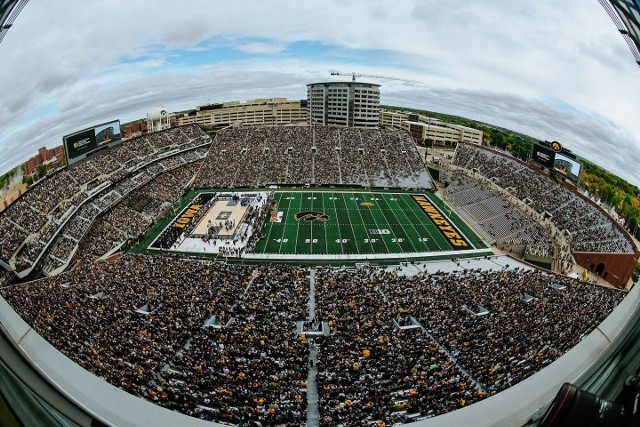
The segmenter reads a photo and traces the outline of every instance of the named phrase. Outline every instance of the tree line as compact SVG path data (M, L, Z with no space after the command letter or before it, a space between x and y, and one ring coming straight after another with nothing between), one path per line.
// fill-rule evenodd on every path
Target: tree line
M9 171L4 174L0 176L0 191L7 190L15 176L19 176L18 177L24 173L24 167L21 163L21 165L15 167Z
M590 194L598 198L607 205L614 208L618 215L624 218L626 229L637 238L640 238L640 189L621 178L609 172L605 169L585 159L580 158L583 168L580 183L581 187L585 188ZM537 140L529 136L507 129L476 121L467 118L423 110L392 106L382 106L385 110L409 112L420 114L454 124L461 125L483 131L483 145L488 145L502 149L523 160L528 160L531 154L533 145Z

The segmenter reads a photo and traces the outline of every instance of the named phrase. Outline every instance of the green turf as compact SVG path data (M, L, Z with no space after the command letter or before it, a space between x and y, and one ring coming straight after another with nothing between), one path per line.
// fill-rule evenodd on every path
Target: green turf
M265 254L265 259L238 259L237 262L264 262L271 254L312 255L329 255L326 259L315 258L314 264L334 264L331 255L406 254L406 260L458 258L491 255L490 250L468 253L455 251L409 194L388 190L377 190L373 192L362 189L351 189L343 190L327 188L310 190L276 190L275 197L278 202L278 211L283 212L282 223L270 223L268 214L262 232L266 238L258 241L254 253L258 255ZM168 215L156 223L142 241L129 250L136 253L155 253L148 246L173 219L177 212L181 212L202 190L192 190L178 201ZM445 203L430 193L426 193L426 197L447 217L472 245L471 249L487 249L481 240ZM300 221L295 219L295 214L304 211L323 213L329 216L327 221ZM291 263L307 263L305 259L291 257ZM209 259L215 256L199 253L188 254ZM375 263L385 263L384 258L376 258ZM250 189L235 189L232 191L255 191ZM350 263L349 259L343 258L341 263ZM277 262L289 262L280 257ZM356 257L353 262L357 262L361 257ZM381 229L384 234L375 233ZM361 203L371 203L371 207Z
M262 232L265 238L259 241L254 252L260 254L327 254L331 255L350 254L392 254L449 251L453 248L412 198L410 194L402 193L320 191L308 191L292 192L277 192L275 196L278 203L278 210L284 214L280 223L267 221ZM479 238L449 209L432 195L425 196L441 210L468 239L475 249L487 248ZM312 212L328 215L328 221L307 221L294 217L301 212Z

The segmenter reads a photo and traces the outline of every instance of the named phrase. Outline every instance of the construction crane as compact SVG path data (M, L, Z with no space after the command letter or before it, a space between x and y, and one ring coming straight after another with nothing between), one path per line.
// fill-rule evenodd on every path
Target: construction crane
M418 81L393 77L394 76L387 76L373 75L353 72L351 73L345 73L336 71L332 71L330 74L333 76L352 76L352 82L355 82L357 78L363 77L366 78L371 78L384 79L400 81L416 83L420 83Z

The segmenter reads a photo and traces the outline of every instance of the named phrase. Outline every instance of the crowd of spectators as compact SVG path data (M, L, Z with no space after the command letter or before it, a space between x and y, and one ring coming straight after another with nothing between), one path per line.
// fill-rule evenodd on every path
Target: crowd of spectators
M81 366L130 393L169 408L197 417L240 425L273 425L304 426L306 421L306 384L309 346L297 333L296 322L307 317L309 290L306 270L288 266L249 266L214 264L193 261L126 255L114 261L99 263L32 283L4 288L0 292L39 333Z
M490 186L462 174L454 174L445 191L445 199L456 208L456 212L467 220L481 234L492 244L511 245L526 245L537 248L552 248L549 229L543 229L535 220L528 217L501 195L493 191ZM538 255L547 251L536 251Z
M86 232L89 227L91 223L89 220L76 215L65 226L63 234L72 239L76 241L80 241Z
M555 256L554 246L550 244L538 243L531 243L526 245L525 253L535 256L545 258L551 258Z
M418 328L398 329L394 323L398 319L404 327L411 310L401 310L380 292L380 285L389 281L385 274L381 277L369 271L347 271L334 272L326 268L316 273L316 318L329 323L330 336L315 338L319 343L317 369L320 426L349 425L392 425L424 416L447 412L472 403L481 396L456 364L452 363L434 341ZM396 292L401 292L403 279L398 279Z
M453 162L457 166L476 172L485 177L492 180L501 187L508 190L519 199L528 203L536 212L549 216L558 229L569 231L569 241L574 250L598 252L616 252L629 253L633 252L633 246L627 237L602 210L576 193L560 185L549 177L538 172L529 166L514 159L479 147L467 144L458 144Z
M172 249L181 235L188 236L190 237L193 230L198 224L203 216L204 216L213 205L219 201L221 197L216 193L202 193L192 200L191 204L203 205L184 227L176 227L175 225L178 218L174 218L173 222L160 234L153 244L154 247L164 249ZM198 238L203 238L203 235L199 235ZM223 199L228 200L225 196Z
M516 384L559 358L599 324L623 298L623 292L532 269L504 269L496 272L471 269L454 272L423 272L407 277L398 270L317 268L314 278L315 311L310 305L311 279L307 268L273 265L249 266L159 257L124 255L110 261L91 264L49 278L0 289L0 293L35 330L82 367L130 393L166 407L199 418L240 425L274 425L303 426L306 421L308 379L312 347L316 350L319 424L323 426L344 425L392 425L421 419L461 408ZM328 324L327 334L316 334L298 327L302 324Z
M316 273L317 319L330 322L331 335L319 339L317 384L319 396L320 425L369 425L381 422L390 425L435 415L462 407L514 385L552 362L575 345L607 316L623 297L623 292L594 286L577 280L533 270L518 269L498 271L469 270L451 273L419 274L411 277L368 269L336 272L324 268Z
M51 223L59 225L62 217L70 208L87 199L91 191L104 183L116 183L134 170L155 159L172 149L182 149L206 143L209 137L196 124L156 133L128 141L102 152L87 160L70 168L54 172L37 182L15 202L0 214L0 234L3 238L0 242L0 257L8 263L16 255L21 258L20 267L24 267L25 255L15 253L30 235L35 235L39 238L29 240L31 246L28 250L32 252L38 247L43 247L53 235ZM170 169L184 162L184 157L195 159L190 153L172 157L168 161L158 162L160 169L157 173ZM123 193L115 192L102 203L98 203L100 209L105 209ZM32 253L28 258L34 258Z
M58 229L58 221L95 186L108 181L114 184L84 205L66 223L48 250L44 268L50 271L63 265L80 244L75 260L85 262L83 267L45 279L1 289L0 294L46 339L81 366L127 392L194 417L239 425L305 426L310 346L317 347L319 425L394 425L452 411L508 388L556 360L599 324L622 299L623 293L535 270L465 271L404 276L391 270L318 268L314 277L316 312L309 313L310 281L307 269L276 265L244 266L156 257L124 255L108 262L91 263L128 239L137 238L176 201L195 174L195 187L255 186L274 183L318 185L331 183L413 188L430 186L428 173L407 133L347 128L311 127L231 129L219 134L203 165L177 166L200 159L204 152L196 150L159 161L132 175L134 169L168 150L202 144L208 137L195 125L138 138L69 170L60 171L33 187L0 217L0 256L7 261L13 256L18 270L32 264ZM631 245L611 222L591 204L524 165L491 152L459 144L454 163L490 178L571 233L574 250L627 252ZM525 245L530 254L544 256L554 252L545 231L499 196L469 179L458 178L447 190L449 198L498 242ZM247 218L254 230L248 247L257 241L271 198ZM310 317L311 323L327 322L329 335L304 336L295 325ZM0 284L10 274L0 268Z
M419 176L425 174L424 165L424 160L419 156L414 155L415 145L414 141L410 138L408 138L402 133L394 133L392 134L383 134L383 137L393 139L388 144L392 146L394 145L396 141L399 142L402 149L402 153L406 161L409 165L409 170L411 171L411 175L422 181L423 180L431 180L430 175L422 178L417 178ZM401 181L399 185L403 185L403 180L409 178L406 174L403 176L399 175Z
M92 262L108 253L131 239L139 239L146 230L167 211L183 192L187 184L198 169L199 165L189 164L162 174L130 194L122 201L104 215L97 219L75 256L74 262L81 261L85 263ZM93 214L97 215L100 211L97 207Z
M114 188L109 188L99 194L92 202L102 211L106 210L116 203L123 195L118 192Z
M174 226L179 216L160 234L153 244L154 247L164 249L172 249L176 247L186 238L197 238L212 244L218 244L218 239L227 246L218 246L219 254L228 257L238 257L249 251L253 250L261 235L261 231L268 212L274 200L274 192L269 192L265 198L260 194L253 194L242 197L235 194L223 193L200 193L190 204L203 205L186 225L178 227ZM241 220L242 224L239 225L232 221L209 221L206 232L197 234L192 233L200 223L203 217L218 203L225 204L230 201L242 204L248 208ZM220 231L225 231L225 236L220 236ZM228 233L234 228L233 234Z
M220 188L280 184L303 185L344 184L372 187L431 188L430 176L407 132L372 129L294 126L267 128L229 129L219 132L210 150L203 168L196 178L195 186L199 188Z
M53 218L53 221L49 221L45 227L49 225L57 226L64 222L64 221L69 214L77 205L76 200L80 199L80 195L76 195L73 199L67 199L63 200L52 209L48 215L49 218ZM40 234L44 236L44 234L41 229Z
M81 243L73 258L72 265L78 262L89 263L94 261L108 253L115 247L120 245L126 241L127 237L125 233L107 222L102 218L98 218L93 224L85 239Z
M58 238L55 241L51 246L47 253L47 257L46 262L50 263L51 267L50 271L58 267L65 265L69 260L71 256L77 248L79 242L63 234Z
M24 241L29 234L23 229L6 217L0 217L0 236L3 236L0 240L0 256L5 260L9 260L17 249Z
M204 150L198 153L191 155L184 154L167 158L141 170L139 174L128 177L106 190L91 202L84 205L77 214L79 220L71 219L63 229L63 233L72 236L84 236L97 216L104 212L109 211L105 218L99 218L84 242L80 246L80 250L74 261L91 262L131 239L137 239L150 225L167 211L172 203L177 199L193 176L199 166L195 164L175 167L205 154ZM64 264L58 257L50 257L46 271L60 267ZM71 225L79 222L84 225L82 229L70 234L67 230ZM148 182L140 188L142 182Z
M609 240L586 241L574 242L572 245L574 251L579 252L595 252L618 253L629 253L632 249L628 240L624 238L617 238Z
M42 251L44 247L44 243L38 239L36 235L31 235L33 236L28 237L23 248L15 260L16 271L21 271L24 269L29 267L35 261Z
M97 216L100 212L100 208L92 203L86 203L80 208L76 214L78 216L88 220L92 222Z
M53 221L51 221L44 226L40 231L38 235L40 242L45 243L50 241L59 228L59 224Z
M274 193L270 193L267 197L263 204L261 200L259 201L259 208L251 210L246 219L248 226L241 237L243 240L248 237L247 242L243 250L246 251L252 251L261 237L261 231L267 218L269 209L271 209L274 199ZM251 231L251 235L248 236L249 231Z
M23 229L30 232L32 231L39 230L46 224L47 220L46 215L40 211L37 207L29 203L28 199L21 197L8 208L5 212L9 211L11 221L13 222ZM24 194L29 194L28 192Z
M13 276L12 272L11 272L0 267L0 287L5 285L6 284L7 284L12 280Z
M209 138L209 136L198 126L190 125L192 126L183 126L178 129L191 141L195 141L198 142Z
M314 167L314 180L316 185L326 185L340 183L334 179L340 176L340 171L341 167L340 162L341 158L340 151L336 148L341 146L340 137L341 129L339 132L336 128L330 127L318 127L314 126L312 131L313 133L313 145L316 149L313 153L313 162L323 167Z
M135 202L138 197L146 198L150 203L136 208L139 212L144 213L148 216L156 218L163 214L166 208L177 200L183 192L189 182L198 170L199 165L190 163L159 176L151 181L136 192L136 197L130 197L129 205Z

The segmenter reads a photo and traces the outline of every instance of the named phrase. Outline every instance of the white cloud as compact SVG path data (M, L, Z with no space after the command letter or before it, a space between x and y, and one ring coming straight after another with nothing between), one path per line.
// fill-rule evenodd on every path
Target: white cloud
M558 140L567 148L601 166L613 171L631 182L640 183L640 171L635 165L640 164L640 146L631 142L628 136L611 122L601 123L603 119L599 118L592 119L579 112L570 110L560 110L550 103L528 99L508 94L480 91L441 89L425 89L423 90L399 91L386 94L381 101L393 105L400 105L463 116L510 129L544 140Z
M167 1L94 1L64 0L52 5L34 2L26 7L0 46L0 150L0 171L32 154L37 146L58 144L60 134L115 117L133 118L160 104L170 109L185 109L208 101L243 100L257 96L305 97L305 84L315 80L328 80L330 69L396 76L423 81L423 86L384 81L382 98L411 106L468 116L545 138L560 139L583 154L638 183L640 178L632 161L640 160L640 106L631 94L640 93L640 73L623 40L599 4L580 0L521 2L498 0L446 3L430 0L277 1L212 2L195 0L186 5ZM310 42L323 48L300 53L298 42Z
M274 54L283 52L285 50L285 46L281 44L273 44L262 42L251 42L237 45L236 48L242 52L250 54Z

